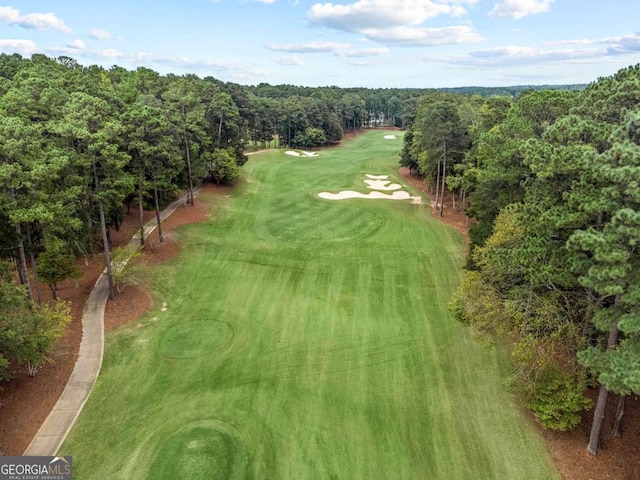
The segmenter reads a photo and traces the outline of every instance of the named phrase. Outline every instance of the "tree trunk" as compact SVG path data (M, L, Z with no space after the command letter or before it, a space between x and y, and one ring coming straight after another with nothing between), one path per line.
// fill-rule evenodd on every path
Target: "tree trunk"
M439 204L440 182L441 161L441 160L439 159L437 164L436 181L436 196L435 201L436 207L437 209Z
M35 256L33 252L33 245L32 240L31 233L30 229L27 229L27 239L29 247L30 253L30 260L33 274L34 278L34 282L36 297L39 306L42 303L41 296L37 267Z
M622 395L619 398L613 427L612 432L612 436L616 438L622 437L622 422L624 415L624 410L625 406L626 396Z
M110 247L109 240L107 232L103 201L99 198L98 204L102 237L105 256L105 264L107 272L107 277L109 292L109 296L111 300L115 299L115 294L111 264ZM96 193L98 190L99 184L97 174L96 164L94 162L92 166L93 168L94 182Z
M161 244L163 241L163 236L161 224L160 212L159 207L159 203L157 187L154 187L154 197L156 216L159 241Z
M446 169L446 144L445 142L445 147L443 161L442 185L442 187L441 200L439 213L441 217L443 216L443 212L444 198L445 191Z
M190 151L187 132L186 125L186 114L184 110L184 104L182 107L183 120L184 130L184 136L186 153L186 157L188 177L188 190L187 203L193 205L194 205L193 189L192 170L190 156Z
M601 449L601 432L605 414L607 401L609 392L604 385L601 385L596 405L589 439L587 447L587 451L593 455L597 455ZM619 332L617 326L617 322L614 321L610 329L609 334L607 347L609 350L615 347L618 341ZM619 295L616 298L616 304L619 303Z
M16 279L18 285L23 285L24 283L22 276L23 272L19 265L19 259L16 255L15 251L13 251L12 254L12 259L13 265L15 269L17 278Z
M57 286L56 282L54 282L48 285L52 293L53 300L57 300Z
M24 245L24 241L22 239L22 234L21 225L19 221L15 226L16 233L18 238L18 243L20 276L24 285L26 286L28 296L30 300L33 300L33 296L28 270L25 251Z
M144 250L144 244L145 240L144 233L144 220L143 197L143 176L141 171L139 175L138 196L139 223L140 229L140 248Z
M105 260L105 264L107 272L107 276L109 291L109 296L111 300L115 300L115 294L111 264L110 251L110 247L108 238L107 233L106 223L104 211L104 206L102 200L99 200L98 204L100 217L102 236L104 246Z
M15 230L18 242L19 261L18 266L18 273L21 284L25 285L27 289L27 293L30 300L33 300L32 292L27 265L21 226L21 222L16 222L15 226ZM16 195L14 189L11 189L11 195L13 200L16 201Z

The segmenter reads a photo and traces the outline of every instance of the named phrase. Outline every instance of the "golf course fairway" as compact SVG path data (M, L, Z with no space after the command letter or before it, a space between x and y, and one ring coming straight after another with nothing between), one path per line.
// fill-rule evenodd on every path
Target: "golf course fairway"
M503 386L508 373L503 353L480 346L447 312L448 301L460 278L465 246L461 234L431 219L429 201L417 205L410 200L365 199L329 200L318 197L319 192L359 191L367 194L366 175L383 176L414 196L418 195L396 172L403 137L384 139L385 131L374 129L309 158L272 151L249 157L242 180L231 196L202 196L210 204L212 220L179 229L181 254L170 262L153 268L154 307L140 320L107 333L103 367L93 393L59 454L73 455L74 479L211 479L441 480L473 479L559 479L544 443Z

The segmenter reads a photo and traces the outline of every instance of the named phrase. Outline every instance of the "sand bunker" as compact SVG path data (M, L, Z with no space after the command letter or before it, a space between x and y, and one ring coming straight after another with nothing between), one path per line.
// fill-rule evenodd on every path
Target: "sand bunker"
M318 194L319 197L330 200L339 200L355 198L374 199L401 200L407 200L411 199L413 204L421 204L423 199L419 196L411 196L407 191L397 191L403 187L400 184L392 183L388 180L388 175L378 175L365 174L368 179L363 180L369 189L376 190L389 191L396 190L389 194L383 193L380 191L374 191L367 193L363 193L350 190L337 192L339 193L323 192Z
M391 194L386 194L381 192L375 191L365 194L354 191L342 191L337 193L323 192L317 194L321 197L330 200L340 200L352 198L378 199L401 200L405 200L415 198L405 191L396 191Z
M365 174L366 177L373 180L384 180L388 179L388 175L377 175Z
M287 155L299 157L317 157L320 155L316 152L310 152L304 151L300 152L292 151L285 151L286 156Z
M398 190L402 188L402 186L398 184L394 183L390 183L390 181L386 180L363 180L367 185L369 189L387 191Z
M396 135L384 135L384 139L391 140L391 139L395 139L397 138Z

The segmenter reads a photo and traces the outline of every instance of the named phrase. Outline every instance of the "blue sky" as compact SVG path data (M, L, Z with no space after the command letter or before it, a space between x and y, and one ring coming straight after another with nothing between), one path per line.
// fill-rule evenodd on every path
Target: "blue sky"
M640 0L350 0L334 2L295 0L111 0L107 1L25 0L0 5L0 52L28 56L39 52L54 57L67 54L84 65L121 66L131 70L143 65L162 73L190 73L243 84L271 83L313 86L408 87L498 86L530 84L587 83L629 65L640 63Z

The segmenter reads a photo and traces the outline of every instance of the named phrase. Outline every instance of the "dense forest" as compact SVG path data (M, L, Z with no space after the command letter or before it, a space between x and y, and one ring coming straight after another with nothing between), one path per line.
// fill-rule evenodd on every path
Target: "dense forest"
M593 404L584 394L588 386L600 387L588 449L597 454L608 391L620 395L615 430L619 436L626 395L640 394L640 134L640 65L594 82L582 91L556 90L525 91L517 96L474 97L435 92L420 98L416 114L406 134L400 163L421 173L436 194L438 207L442 208L445 190L453 191L453 201L471 217L470 233L471 245L466 271L450 307L456 318L471 326L482 341L504 343L510 347L514 369L510 385L545 427L558 430L572 429L581 419L579 413Z
M455 208L464 208L470 220L471 249L462 282L450 306L455 318L471 326L482 341L503 343L510 347L514 368L510 384L545 427L561 430L573 428L592 402L583 394L588 386L600 386L589 449L596 454L608 391L621 395L620 413L624 411L624 395L640 394L640 256L636 247L640 236L640 67L632 67L586 86L441 89L367 89L281 85L242 86L208 77L163 75L149 69L85 67L68 57L0 55L0 379L8 379L21 367L34 375L69 320L69 307L63 302L43 303L40 285L47 285L56 299L56 283L80 275L76 260L102 251L111 278L109 231L119 227L125 206L141 210L157 211L182 190L193 204L193 189L205 179L228 184L237 180L248 149L266 147L311 148L338 143L346 132L389 125L406 129L400 163L423 176L443 209L446 190Z

